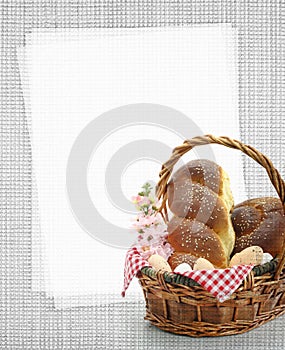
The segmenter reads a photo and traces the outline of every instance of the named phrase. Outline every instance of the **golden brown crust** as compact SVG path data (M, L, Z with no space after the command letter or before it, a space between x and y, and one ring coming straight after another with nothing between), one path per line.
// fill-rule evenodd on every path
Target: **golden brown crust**
M187 163L178 169L173 175L168 185L168 190L171 190L173 183L177 182L183 182L190 179L194 183L199 183L204 186L206 186L217 194L221 194L222 185L221 174L222 170L220 166L213 162L209 160L205 159L196 159L198 160L193 160Z
M195 219L200 222L205 224L216 231L221 231L227 223L229 214L225 209L225 204L221 198L217 194L207 187L202 185L199 183L194 183L188 180L176 182L173 190L169 190L169 209L177 216L191 219Z
M168 205L174 216L168 224L168 240L176 253L184 253L192 255L198 258L202 257L208 260L217 267L221 268L226 267L234 245L235 236L230 217L230 211L233 206L233 200L229 185L229 180L227 175L221 167L210 160L202 159L200 160L192 160L175 172L167 187Z
M235 206L232 215L232 223L237 236L233 253L234 254L239 252L245 248L254 245L260 246L265 252L270 253L273 257L282 252L282 248L285 237L285 218L280 199L271 197L264 197L260 198L256 198L245 201Z
M219 236L211 229L204 224L196 220L174 217L173 216L168 225L168 240L175 252L188 253L197 257L202 257L208 260L217 267L223 268L227 266L228 261L228 257L225 251L225 248Z
M198 257L196 257L188 253L176 252L175 252L169 257L168 262L171 267L172 271L173 270L179 265L183 263L187 263L188 264L193 268L195 262L197 261Z

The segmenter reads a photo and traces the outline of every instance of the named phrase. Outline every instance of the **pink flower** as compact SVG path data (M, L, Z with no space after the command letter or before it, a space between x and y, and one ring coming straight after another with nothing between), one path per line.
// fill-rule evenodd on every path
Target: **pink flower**
M141 198L137 203L140 207L145 206L143 205L148 206L151 204L151 200L147 197L141 197Z
M136 208L140 211L132 225L132 228L138 232L137 241L137 245L141 250L143 255L147 257L154 254L158 254L162 256L166 259L171 255L173 251L169 243L165 241L167 234L167 226L164 221L160 213L157 212L157 210L161 204L158 200L150 195L149 186L144 186L145 191L136 196L132 196L132 201L136 206Z
M139 195L135 195L137 196L132 196L131 199L134 204L135 204L139 203L142 199L143 197Z
M139 215L137 219L139 225L142 226L149 226L157 222L157 220L155 216L145 215L147 216L141 215Z
M173 252L173 249L170 244L164 241L163 240L160 244L149 246L150 247L146 250L142 248L140 250L139 248L141 256L146 260L148 260L149 257L154 254L157 254L161 256L166 260L170 257Z

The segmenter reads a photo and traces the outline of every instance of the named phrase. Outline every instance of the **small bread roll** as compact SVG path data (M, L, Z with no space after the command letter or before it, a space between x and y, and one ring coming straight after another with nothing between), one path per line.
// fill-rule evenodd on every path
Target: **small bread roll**
M199 258L195 263L193 268L194 272L196 270L211 270L215 269L214 265L209 261L208 260L203 258Z
M148 260L148 261L153 268L157 271L161 270L170 272L172 271L170 266L166 260L161 256L157 254L153 254Z
M243 250L239 253L237 253L231 258L229 266L231 267L237 265L248 265L253 264L254 266L259 265L260 265L263 259L263 250L261 247L257 246L252 246Z
M174 272L177 273L182 273L192 271L192 269L190 265L186 263L183 263L179 265L175 268Z

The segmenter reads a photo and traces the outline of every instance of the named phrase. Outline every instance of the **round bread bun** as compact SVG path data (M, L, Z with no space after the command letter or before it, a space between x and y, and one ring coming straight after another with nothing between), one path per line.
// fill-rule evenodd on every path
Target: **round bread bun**
M236 235L236 240L233 252L233 254L241 252L244 249L251 246L260 246L264 252L269 253L274 257L282 252L285 236L285 218L281 201L279 198L269 197L263 197L261 198L256 198L245 201L235 206L231 216L233 225Z

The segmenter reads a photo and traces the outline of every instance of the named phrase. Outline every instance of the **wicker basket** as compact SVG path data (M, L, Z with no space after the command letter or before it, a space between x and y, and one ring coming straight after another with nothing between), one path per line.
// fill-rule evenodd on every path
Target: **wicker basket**
M169 332L196 337L230 335L243 333L259 326L285 312L285 273L283 269L285 257L285 243L281 254L268 263L254 267L242 284L231 296L231 298L221 303L208 292L191 279L174 273L157 271L148 267L143 267L138 276L144 295L146 303L146 314L145 319L161 329ZM240 150L264 167L283 204L285 203L285 184L280 175L268 158L253 148L238 141L227 137L215 137L211 135L206 135L187 140L180 146L174 149L171 157L162 167L160 174L160 179L157 186L157 196L163 200L160 211L166 221L168 220L167 211L167 184L174 166L181 156L196 146L214 143Z

